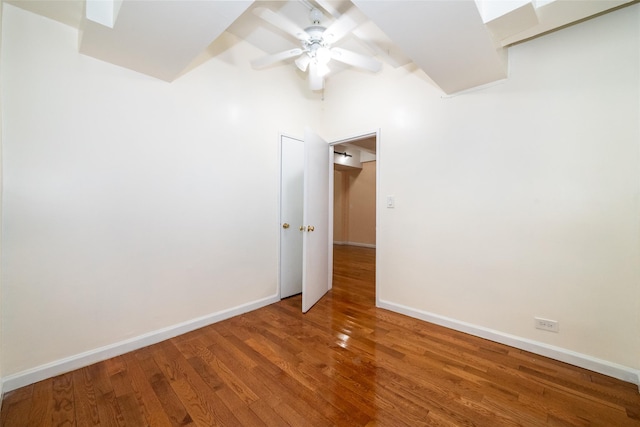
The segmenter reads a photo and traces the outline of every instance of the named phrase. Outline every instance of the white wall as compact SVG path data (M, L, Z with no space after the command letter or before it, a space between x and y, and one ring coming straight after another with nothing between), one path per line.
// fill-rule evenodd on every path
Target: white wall
M510 79L500 84L445 99L417 72L387 67L380 76L341 74L328 80L323 130L330 141L379 127L381 132L378 250L378 298L384 306L455 325L553 349L625 368L632 373L640 368L640 130L640 5L635 5L509 49ZM559 334L534 329L534 315L559 321ZM384 209L384 195L395 194L396 208Z
M295 76L292 66L257 72L250 69L248 61L264 53L227 37L219 43L233 45L208 62L170 84L77 53L77 32L71 28L5 4L3 33L2 74L4 123L3 266L2 276L3 374L9 377L176 325L277 296L278 182L278 131L302 135L304 125L317 126L317 100L307 95L306 83Z

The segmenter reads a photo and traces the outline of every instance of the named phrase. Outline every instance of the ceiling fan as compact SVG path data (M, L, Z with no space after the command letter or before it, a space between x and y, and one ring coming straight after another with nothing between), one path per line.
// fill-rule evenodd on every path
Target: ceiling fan
M280 61L286 60L297 56L295 63L298 68L304 72L308 70L310 90L323 90L324 84L324 78L330 71L328 64L332 59L354 67L374 72L380 71L382 64L378 60L352 51L337 47L331 46L340 40L356 27L356 23L345 14L341 16L326 28L319 23L323 17L322 12L315 8L310 11L311 26L303 29L286 18L264 7L258 7L253 10L254 14L300 41L301 47L284 51L257 59L251 62L254 69L262 69Z

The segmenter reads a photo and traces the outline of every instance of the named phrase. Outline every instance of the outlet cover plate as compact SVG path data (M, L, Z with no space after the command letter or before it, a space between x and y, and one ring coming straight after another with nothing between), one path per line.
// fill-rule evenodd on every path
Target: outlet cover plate
M558 333L559 331L559 325L558 321L536 317L534 317L535 324L535 328L547 331Z

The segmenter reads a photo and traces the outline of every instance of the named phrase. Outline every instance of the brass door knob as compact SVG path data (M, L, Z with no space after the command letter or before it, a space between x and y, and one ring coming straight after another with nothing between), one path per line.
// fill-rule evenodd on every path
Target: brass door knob
M281 226L285 229L288 229L290 226L290 224L286 223L285 223Z
M307 231L309 232L313 232L315 229L315 227L310 225L310 226L307 227Z
M300 225L299 230L304 232L305 230L306 232L306 228L305 226L301 226Z

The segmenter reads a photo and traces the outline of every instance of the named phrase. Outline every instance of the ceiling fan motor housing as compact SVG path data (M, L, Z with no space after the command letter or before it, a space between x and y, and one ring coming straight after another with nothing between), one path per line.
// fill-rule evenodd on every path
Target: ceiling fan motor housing
M323 47L328 48L328 43L324 40L323 35L326 29L325 27L315 25L306 28L305 31L309 35L309 39L305 41L302 41L302 47L311 57L315 57L318 50Z

